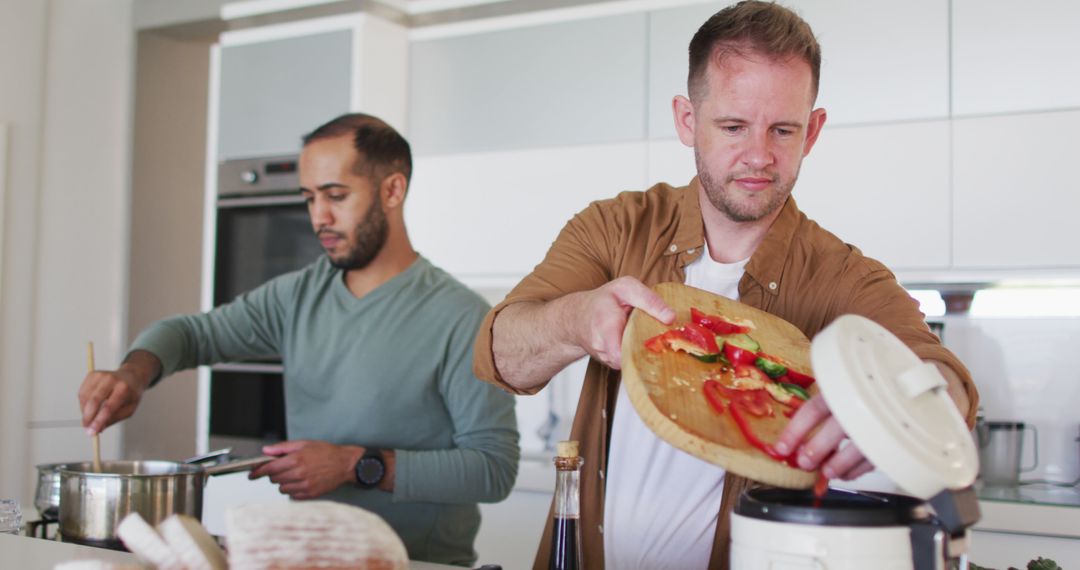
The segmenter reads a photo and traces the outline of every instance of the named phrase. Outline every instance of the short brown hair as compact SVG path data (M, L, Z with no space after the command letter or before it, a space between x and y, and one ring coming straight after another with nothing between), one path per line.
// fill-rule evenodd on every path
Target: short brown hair
M744 0L717 12L700 27L689 44L688 94L695 101L704 95L705 83L704 78L710 59L715 56L721 61L730 55L744 56L755 53L764 55L776 61L796 57L809 63L812 73L812 96L816 99L820 76L821 54L820 47L809 25L799 16L789 9L774 3L755 0Z
M377 117L361 113L352 113L339 116L320 126L302 138L302 145L306 146L313 141L348 135L352 137L354 146L363 159L357 163L355 167L358 174L369 176L377 183L394 172L401 172L408 182L411 178L412 161L410 144L395 129Z

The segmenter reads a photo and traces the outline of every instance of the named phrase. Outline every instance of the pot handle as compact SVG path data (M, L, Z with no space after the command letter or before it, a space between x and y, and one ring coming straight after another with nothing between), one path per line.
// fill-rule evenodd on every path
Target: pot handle
M215 460L222 457L227 457L232 451L231 447L211 451L207 453L189 458L184 460L183 463L190 464L197 464L206 462L211 460Z
M276 457L264 455L252 458L244 459L206 467L204 470L204 475L211 476L237 472L248 471L258 466L277 458Z

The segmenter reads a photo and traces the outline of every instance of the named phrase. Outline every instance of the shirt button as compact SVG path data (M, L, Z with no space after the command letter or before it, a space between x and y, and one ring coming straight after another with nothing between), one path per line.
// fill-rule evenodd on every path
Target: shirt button
M688 255L689 254L694 254L696 250L696 248L691 248L687 250Z
M599 477L602 481L604 478L604 473L602 469L601 468L598 472Z
M601 524L602 525L598 525L598 529L600 534L603 534L603 525Z
M601 412L602 418L606 420L606 408L602 408Z
M774 291L778 288L778 284L775 282L771 282L767 285L769 289Z
M673 253L677 251L678 249L677 245L676 244L672 244L669 248L669 251Z

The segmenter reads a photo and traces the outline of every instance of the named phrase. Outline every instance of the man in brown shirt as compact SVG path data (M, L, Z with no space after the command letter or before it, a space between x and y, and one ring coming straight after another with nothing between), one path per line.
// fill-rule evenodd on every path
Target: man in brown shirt
M670 448L640 428L640 420L620 400L620 344L629 313L635 307L668 324L675 315L648 287L667 281L685 282L730 296L792 322L810 338L842 313L861 314L887 327L923 359L937 364L961 413L972 422L978 397L967 370L929 331L917 306L886 267L830 234L800 212L790 195L802 160L811 150L827 117L824 109L815 108L821 53L810 27L793 12L769 2L745 1L718 12L703 25L690 43L689 98L675 96L672 109L680 141L694 148L698 176L681 189L664 184L592 204L567 223L541 264L487 315L475 347L474 370L478 377L520 394L535 394L564 366L586 355L591 356L572 431L585 459L581 482L581 525L585 567L652 568L727 567L731 509L749 481ZM842 445L846 436L819 396L799 409L775 447L783 453L794 452L802 469L820 469L829 478L851 479L873 469L855 445ZM536 568L547 567L551 535L550 521L536 559ZM633 461L642 451L663 455L663 461ZM653 526L625 522L669 516ZM669 500L687 499L672 509Z

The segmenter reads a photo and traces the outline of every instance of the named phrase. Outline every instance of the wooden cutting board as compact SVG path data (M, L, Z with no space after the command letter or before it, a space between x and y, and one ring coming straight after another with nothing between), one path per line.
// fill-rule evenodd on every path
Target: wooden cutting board
M637 308L632 313L622 339L622 378L633 406L649 428L661 438L677 448L732 472L764 483L787 488L806 488L813 485L817 473L792 468L768 456L748 443L733 420L729 411L719 414L710 406L701 389L707 376L716 372L722 364L703 363L685 353L667 350L661 353L650 352L644 345L646 340L665 331L691 322L690 313L691 306L709 314L751 320L755 326L750 336L760 343L762 351L787 360L795 370L812 375L810 364L810 341L795 326L775 316L736 301L678 283L662 283L653 288L676 312L676 321L668 327ZM760 418L749 416L755 433L765 442L772 444L789 420L781 412L784 407L774 403L775 416ZM812 397L819 392L815 383L808 391Z

